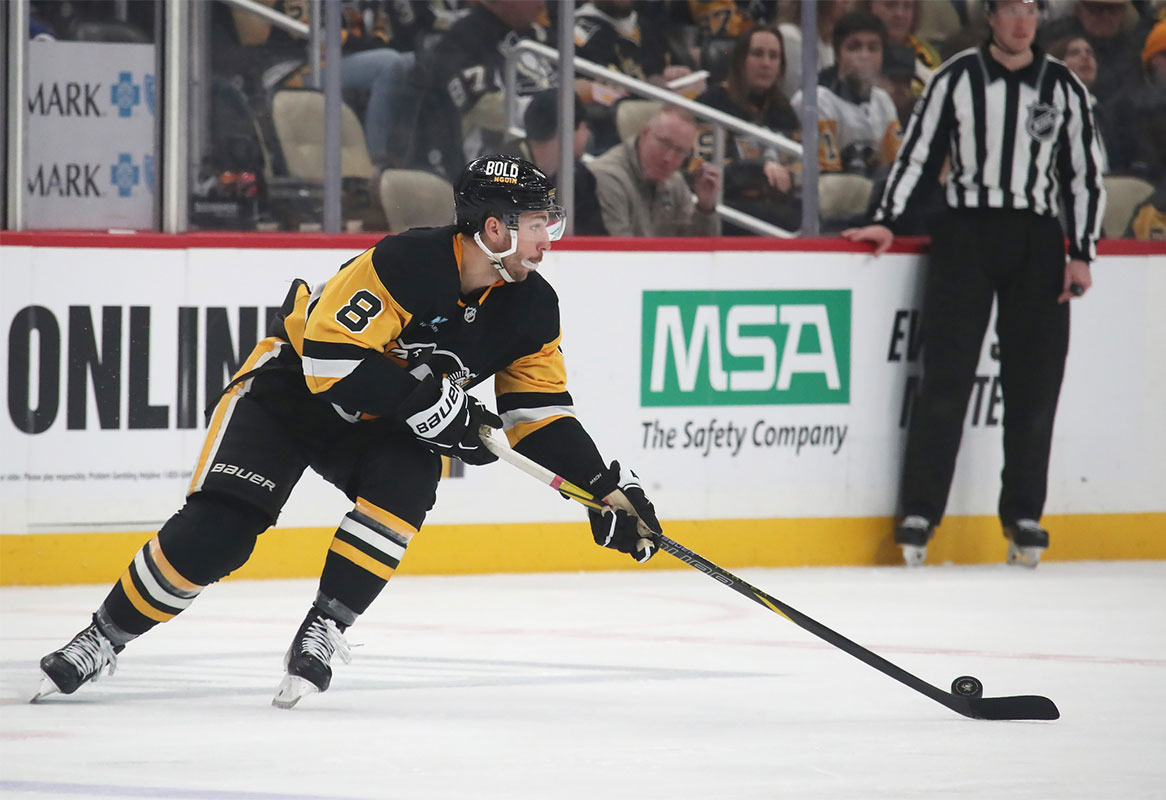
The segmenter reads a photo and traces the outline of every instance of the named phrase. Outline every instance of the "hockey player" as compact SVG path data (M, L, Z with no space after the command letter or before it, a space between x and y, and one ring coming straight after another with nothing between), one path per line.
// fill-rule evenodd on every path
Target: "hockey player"
M513 447L619 507L603 514L589 512L595 541L646 562L656 550L650 534L661 527L635 475L614 462L607 466L574 414L565 383L557 295L536 269L562 230L563 216L548 178L528 161L493 155L469 163L456 185L456 226L416 229L388 237L345 263L333 277L312 289L296 280L268 337L260 342L218 401L185 504L137 554L81 633L39 662L44 677L35 699L54 692L68 693L116 666L116 656L129 642L188 607L203 589L246 563L260 534L273 524L303 470L310 466L354 502L332 538L315 600L291 642L274 705L288 709L306 694L329 688L332 656L349 658L344 634L386 585L433 504L444 454L475 466L497 460L480 438L482 427L503 428ZM464 390L494 376L499 417Z

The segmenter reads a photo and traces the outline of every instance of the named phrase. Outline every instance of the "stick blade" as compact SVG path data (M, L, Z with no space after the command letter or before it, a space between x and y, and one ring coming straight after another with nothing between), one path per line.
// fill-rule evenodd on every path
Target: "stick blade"
M953 709L960 713L971 718L989 720L1055 720L1060 718L1059 710L1051 699L1041 696L1025 695L988 698L978 698L952 697L959 702Z

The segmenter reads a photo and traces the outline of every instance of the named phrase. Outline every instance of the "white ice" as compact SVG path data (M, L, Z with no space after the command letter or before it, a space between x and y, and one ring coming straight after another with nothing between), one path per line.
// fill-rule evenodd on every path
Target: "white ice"
M742 578L941 688L963 673L980 677L987 696L1035 693L1054 698L1063 716L1057 722L990 722L964 719L693 570L446 578L399 575L348 636L358 647L352 665L337 665L332 689L286 712L270 707L284 651L315 592L314 581L229 581L211 588L183 615L132 644L121 656L118 673L67 696L25 705L18 694L35 684L37 659L84 627L105 586L0 589L0 795L6 798L188 798L268 800L299 798L541 798L1166 798L1166 563L1051 563L1032 572L1006 566L740 570Z

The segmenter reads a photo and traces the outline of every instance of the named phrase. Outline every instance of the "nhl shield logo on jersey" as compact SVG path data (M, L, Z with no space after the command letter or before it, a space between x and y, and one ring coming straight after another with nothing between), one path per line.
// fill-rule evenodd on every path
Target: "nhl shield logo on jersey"
M1026 130L1031 137L1039 141L1045 141L1050 139L1056 134L1057 124L1061 114L1060 109L1054 105L1038 102L1028 106L1028 114L1026 122Z
M463 317L466 323L471 323L475 320L477 312L477 308L474 306L466 306Z

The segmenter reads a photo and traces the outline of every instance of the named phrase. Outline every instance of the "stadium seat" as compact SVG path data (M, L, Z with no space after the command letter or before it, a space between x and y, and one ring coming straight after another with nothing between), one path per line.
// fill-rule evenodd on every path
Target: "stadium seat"
M632 99L625 99L616 106L616 126L620 140L625 141L637 135L651 116L664 105L659 101Z
M424 171L404 169L388 169L381 172L379 188L381 204L391 232L400 232L413 227L449 225L453 223L454 194L452 186L439 176Z
M324 179L324 112L325 100L321 91L306 89L286 89L275 93L272 103L272 114L275 131L286 162L288 174L306 181L322 183ZM368 152L362 127L356 114L347 105L341 104L341 177L370 179L373 173L373 166Z
M826 173L819 176L819 209L820 217L825 220L861 216L866 213L873 188L873 181L862 175L842 173Z
M1142 179L1128 176L1108 175L1103 177L1107 197L1105 213L1102 222L1102 233L1105 238L1119 238L1123 236L1128 226L1135 208L1152 194L1154 190L1153 185Z

